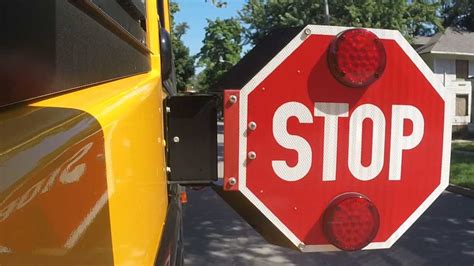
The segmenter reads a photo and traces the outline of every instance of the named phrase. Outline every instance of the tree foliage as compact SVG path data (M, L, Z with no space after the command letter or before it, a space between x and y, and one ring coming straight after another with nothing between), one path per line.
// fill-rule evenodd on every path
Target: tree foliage
M206 68L199 75L199 84L202 89L207 89L218 81L223 74L239 61L241 52L242 50L241 37L242 28L239 21L234 18L220 20L219 18L215 20L208 20L208 25L205 29L205 36L203 41L203 45L198 56L198 65Z
M188 46L187 48L181 38L186 32L189 27L187 23L183 22L183 23L172 24L172 28L171 37L173 48L174 61L176 80L176 86L178 91L185 91L188 86L190 82L190 78L194 75L195 71L194 64L194 59L190 56L190 52ZM180 11L178 4L174 2L170 2L170 6L171 20L174 21L174 14Z
M355 0L347 2L339 1L334 6L335 10L333 24L354 26L357 27L366 27L392 29L398 30L407 37L429 34L432 28L438 29L442 29L442 21L436 14L439 7L439 2L432 2L428 0L414 0L409 2L406 0Z
M331 25L396 29L400 31L407 37L423 34L428 34L430 30L442 29L442 20L436 15L440 5L438 1L424 0L415 0L411 1L403 0L329 0L330 20ZM244 32L245 42L255 44L272 29L282 27L303 26L309 24L323 24L325 19L324 12L324 0L303 1L299 0L249 0L239 14L240 18L246 25Z
M215 5L218 9L219 8L227 7L227 1L219 0L211 0L211 3ZM208 0L205 0L205 2L208 2Z
M446 28L450 26L468 30L470 31L474 31L474 0L442 0L442 12L444 19L443 23Z
M239 14L240 19L246 26L244 29L244 36L245 42L254 45L265 36L273 29L277 28L297 26L301 26L309 24L322 24L324 20L324 11L323 0L306 1L296 0L247 0Z

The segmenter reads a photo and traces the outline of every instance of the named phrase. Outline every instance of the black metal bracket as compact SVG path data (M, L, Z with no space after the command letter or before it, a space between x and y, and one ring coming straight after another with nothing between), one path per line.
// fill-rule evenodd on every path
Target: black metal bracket
M165 100L166 112L166 128L167 150L168 180L171 183L176 183L184 185L201 184L209 184L217 179L217 97L212 95L180 95L178 96L170 96Z

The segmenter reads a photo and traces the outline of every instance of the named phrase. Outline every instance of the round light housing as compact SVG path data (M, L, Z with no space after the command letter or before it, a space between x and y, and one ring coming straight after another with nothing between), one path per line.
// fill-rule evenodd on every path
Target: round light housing
M326 236L330 243L342 250L349 251L359 250L368 245L373 240L379 229L379 215L375 206L368 198L361 194L357 193L345 193L335 198L326 209L323 218L323 229Z
M358 28L347 30L339 34L331 43L327 55L327 59L330 71L335 78L344 85L358 88L367 86L371 84L381 76L385 68L386 62L386 55L384 47L381 41L375 34L367 30Z

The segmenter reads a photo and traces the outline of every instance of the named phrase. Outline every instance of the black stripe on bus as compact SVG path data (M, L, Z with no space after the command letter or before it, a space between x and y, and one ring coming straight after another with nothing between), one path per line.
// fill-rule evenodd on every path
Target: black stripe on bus
M86 10L80 8L71 1L57 0L16 0L16 1L0 1L0 27L2 31L0 42L0 106L8 105L19 102L76 88L146 72L150 70L150 57L148 52L135 46L121 34L113 30L110 26L100 22Z

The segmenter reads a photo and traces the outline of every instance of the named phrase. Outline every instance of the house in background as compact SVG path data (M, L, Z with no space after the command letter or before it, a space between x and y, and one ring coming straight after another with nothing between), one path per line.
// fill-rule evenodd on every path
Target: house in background
M416 50L446 88L455 94L455 106L453 122L455 126L455 130L467 126L470 130L474 131L474 107L473 103L474 71L474 32L469 32L460 30L453 28L447 28L444 33L439 33L431 37L418 37L414 39L413 44Z

